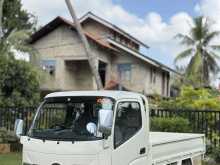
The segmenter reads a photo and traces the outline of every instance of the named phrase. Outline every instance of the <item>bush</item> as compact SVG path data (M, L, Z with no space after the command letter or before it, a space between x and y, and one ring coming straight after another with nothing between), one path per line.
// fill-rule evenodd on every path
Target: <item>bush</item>
M184 133L191 132L190 124L188 120L180 117L168 118L163 118L155 117L151 119L151 131L168 132L175 132Z
M195 110L213 110L220 111L220 104L219 93L211 89L204 88L196 89L191 86L183 86L181 89L180 95L178 97L169 99L170 100L159 100L157 103L158 107L164 109L172 109L176 110L180 109Z
M0 83L0 107L15 107L13 106L21 107L34 106L39 103L40 95L40 89L39 85L40 77L37 70L29 63L24 61L14 59L13 57L8 58L4 57L1 57L0 64L0 76L1 74Z
M219 163L220 161L220 147L219 147L215 149L214 149L211 155L211 156L215 161Z
M17 142L17 139L13 132L10 132L3 128L1 128L0 131L0 144L3 143L10 143Z

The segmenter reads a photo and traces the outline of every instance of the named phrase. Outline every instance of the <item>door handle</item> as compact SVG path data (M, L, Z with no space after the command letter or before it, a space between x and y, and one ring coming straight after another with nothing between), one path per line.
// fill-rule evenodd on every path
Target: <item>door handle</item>
M140 155L147 153L146 152L146 148L144 147L145 148L141 148L140 151Z

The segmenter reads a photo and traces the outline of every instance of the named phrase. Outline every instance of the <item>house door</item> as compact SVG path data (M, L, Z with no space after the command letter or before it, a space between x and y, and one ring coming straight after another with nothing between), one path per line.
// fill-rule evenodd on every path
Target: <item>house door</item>
M143 118L141 110L141 106L143 106L138 101L134 100L125 100L118 103L115 116L114 135L114 144L112 154L112 165L130 165L128 164L137 165L146 165L147 159L147 143L146 141L147 137L147 133L145 130L145 125L147 125L143 122Z
M107 64L103 62L100 61L99 64L99 72L102 83L105 88L106 82L106 76Z

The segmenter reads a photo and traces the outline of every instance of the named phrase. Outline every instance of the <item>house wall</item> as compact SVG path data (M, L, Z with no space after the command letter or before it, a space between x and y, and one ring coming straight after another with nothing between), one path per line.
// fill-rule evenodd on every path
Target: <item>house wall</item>
M87 57L86 56L83 50L83 46L77 34L71 30L66 26L60 26L60 27L56 29L44 37L35 42L33 45L40 53L44 58L54 58L54 57L58 58L60 57L64 58L73 57L73 55L75 59L84 59Z
M48 73L44 73L44 78L41 83L41 89L44 90L56 91L61 90L61 91L66 90L92 90L97 88L95 82L94 78L91 72L83 46L76 32L72 30L70 30L67 26L63 25L53 31L33 44L34 48L39 52L36 64L40 65L41 60L56 60L56 70L54 75L49 75ZM106 49L102 49L95 44L90 42L91 46L91 50L94 55L98 56L99 60L107 64L106 77L106 82L110 81L111 77L111 59L112 53Z
M140 60L133 56L127 54L121 53L121 54L113 58L112 67L112 72L116 74L118 74L118 64L124 64L128 63L132 64L131 75L131 81L128 82L124 81L121 82L125 87L134 91L140 92L149 95L151 95L156 93L165 96L169 96L169 90L167 85L167 81L169 81L168 77L167 76L165 77L165 81L163 83L165 83L164 88L164 94L163 94L162 76L163 71L161 69L157 68L156 69L156 81L155 83L151 82L151 67L154 67L150 65L152 64L147 64L141 60ZM165 74L167 75L168 73Z
M76 32L70 29L66 25L61 26L50 33L33 44L34 48L39 51L38 58L38 62L35 62L39 65L41 60L56 60L56 67L55 74L51 75L47 73L44 73L44 79L41 83L41 89L54 91L61 90L78 90L82 89L86 90L94 88L94 81L91 72L89 68L88 62L85 61L87 58L84 52L85 52L82 44ZM79 61L76 63L73 61Z
M106 42L106 38L110 37L112 39L120 43L125 46L130 47L128 48L134 49L138 51L140 47L140 45L134 42L128 38L113 30L93 20L90 19L86 21L82 24L84 30L89 33L95 35L93 36L97 36L98 39L103 41Z
M38 60L56 60L56 70L54 75L52 75L45 73L44 79L41 83L41 89L44 90L56 91L61 90L61 91L70 90L92 90L97 89L95 81L90 69L89 66L86 55L85 55L83 46L76 32L67 27L68 26L63 25L37 41L32 45L39 51ZM104 49L94 43L90 41L91 50L94 55L98 56L99 60L107 64L106 77L106 83L113 79L118 80L118 64L128 63L132 63L131 77L131 81L127 82L122 82L122 85L129 89L133 91L144 93L148 95L156 93L162 95L162 70L158 68L156 70L156 82L154 83L150 82L151 78L151 68L152 66L133 56L122 52L120 53L115 53L111 52L107 49ZM97 33L101 29L97 28ZM167 89L165 89L165 93L167 94ZM41 62L37 62L38 66ZM165 87L167 86L165 81Z
M105 38L110 36L110 30L106 27L97 22L93 21L91 19L86 22L82 24L84 30L89 33L94 35L95 36L100 39Z

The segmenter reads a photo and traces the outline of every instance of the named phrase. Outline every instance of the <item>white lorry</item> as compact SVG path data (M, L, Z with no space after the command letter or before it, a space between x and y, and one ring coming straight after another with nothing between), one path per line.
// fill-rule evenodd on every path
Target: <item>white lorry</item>
M22 135L23 121L18 119L15 125L15 132L23 145L23 165L200 165L205 152L205 139L204 135L196 134L162 133L149 131L149 112L147 99L144 95L129 92L115 91L80 91L76 92L63 92L53 93L46 96L44 102L40 105L38 109L32 125L27 135Z

